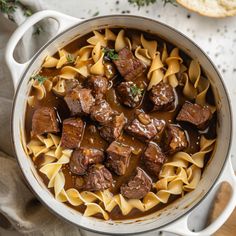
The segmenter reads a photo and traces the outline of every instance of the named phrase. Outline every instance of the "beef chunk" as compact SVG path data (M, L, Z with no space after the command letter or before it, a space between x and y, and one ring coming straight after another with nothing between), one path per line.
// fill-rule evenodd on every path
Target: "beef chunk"
M129 180L130 181L126 184L123 184L120 189L122 195L127 198L130 199L141 199L145 197L147 193L151 190L152 182L150 178L141 168L137 167L136 172L137 172L135 176Z
M83 190L90 191L101 191L109 188L112 186L113 178L112 180L112 175L109 170L104 167L104 166L100 164L96 164L89 167L87 175L85 175L84 180L84 184L82 188Z
M94 99L91 93L91 91L90 89L80 88L74 88L68 92L64 98L70 110L72 115L88 115L92 106L94 103Z
M130 81L126 82L123 82L118 85L117 90L118 97L121 103L129 107L133 108L139 105L142 99L143 95L143 88L139 88L134 82Z
M145 67L143 63L133 56L132 52L127 48L126 47L119 51L118 55L118 59L113 61L121 75L123 76L126 81L134 80L138 76L144 71Z
M94 105L91 109L91 118L96 121L100 123L105 123L109 121L112 117L113 111L110 106L108 102L107 104L107 101L103 99L97 99Z
M69 162L70 169L72 173L80 175L84 175L89 167L90 166L88 165L101 163L104 159L104 154L102 150L91 148L79 148L78 150L74 150L70 159L70 164Z
M123 113L122 113L118 115L117 114L113 115L112 120L106 123L102 126L99 128L100 134L103 138L109 142L111 142L117 139L121 134L123 128L126 123L126 119Z
M55 110L51 107L42 107L35 110L35 111L33 115L32 122L32 136L40 135L46 133L55 133L60 131L58 127L58 123Z
M74 89L75 88L80 88L81 86L78 80L76 79L68 79L64 80L65 82L65 87L66 93L67 93Z
M146 141L150 140L154 138L159 138L161 135L165 127L165 121L156 119L157 118L152 118L148 115L144 113L139 113L136 118L131 121L131 123L126 126L125 131L131 135L144 141Z
M196 126L200 129L205 129L208 124L210 119L212 118L212 114L210 108L205 106L204 107L200 105L196 104L193 104L189 102L185 102L185 103L182 107L176 119L179 121L189 122L190 123Z
M63 121L63 125L61 141L61 146L65 148L73 149L74 148L78 148L81 142L84 130L84 125L83 121L79 118L69 118Z
M108 86L108 82L106 78L102 76L97 76L93 75L89 77L87 81L87 86L91 89L93 94L96 98L101 97L99 98L104 97L102 96L106 93Z
M153 110L156 111L166 111L170 110L174 108L175 98L175 96L173 88L169 84L162 82L161 82L152 87L149 93L149 97L154 106L153 105Z
M108 155L107 159L106 166L113 171L118 175L124 175L128 166L131 153L132 150L130 146L125 145L116 141L115 141L113 142L112 142L106 151Z
M145 165L150 172L155 175L158 176L162 166L166 159L166 157L164 153L163 153L161 149L156 143L150 142L147 147L144 153L143 159Z
M166 132L167 137L166 138L166 148L167 153L173 154L174 153L182 150L187 147L188 143L186 135L184 131L179 127L175 125L171 124L170 123L167 127Z

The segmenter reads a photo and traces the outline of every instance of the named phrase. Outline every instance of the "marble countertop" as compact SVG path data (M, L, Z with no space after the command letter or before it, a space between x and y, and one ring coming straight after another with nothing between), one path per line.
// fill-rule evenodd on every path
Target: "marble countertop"
M223 77L227 88L230 94L231 100L236 99L236 17L234 17L219 19L208 18L188 11L180 6L175 6L168 4L164 7L162 1L157 1L157 3L140 9L136 7L129 5L128 0L88 0L84 1L80 0L69 0L65 1L51 0L46 1L49 8L80 18L89 18L96 15L119 14L128 14L145 16L165 23L177 29L189 37L199 45L209 56L217 66ZM198 231L205 225L208 210L214 194L212 193L196 208L192 214L190 221L190 228ZM236 161L234 156L236 153L236 145L234 145L231 154L235 168L236 166ZM146 236L158 235L159 232L147 233ZM234 114L236 111L236 103L232 103ZM165 233L161 235L172 235ZM87 235L95 235L90 233Z

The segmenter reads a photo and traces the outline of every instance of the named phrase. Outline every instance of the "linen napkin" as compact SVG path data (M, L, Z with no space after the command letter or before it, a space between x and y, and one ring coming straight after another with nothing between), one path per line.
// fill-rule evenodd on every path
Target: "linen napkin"
M4 60L4 53L7 42L13 32L27 17L25 11L29 8L34 12L47 8L45 4L42 0L21 0L14 12L8 15L0 13L0 151L0 227L5 228L4 232L8 230L16 231L16 235L24 234L25 235L47 235L51 236L70 235L68 236L81 235L78 228L63 221L52 214L37 200L28 188L25 183L15 159L11 143L10 130L10 121L12 102L14 92L13 85L10 74ZM52 36L55 31L56 25L52 22L41 22L40 25L45 31L38 35L34 35L35 28L30 30L25 34L16 51L16 58L21 61L25 61L47 40Z

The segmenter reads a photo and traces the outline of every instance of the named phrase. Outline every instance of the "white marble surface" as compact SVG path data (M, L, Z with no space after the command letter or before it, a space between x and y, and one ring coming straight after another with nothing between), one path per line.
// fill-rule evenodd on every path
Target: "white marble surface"
M102 15L113 14L128 14L139 15L149 17L165 23L177 29L192 39L207 53L217 66L223 77L232 100L236 99L236 21L236 17L221 19L213 19L201 16L197 14L188 11L180 6L176 7L168 4L164 7L161 1L157 1L158 3L139 9L136 7L129 5L127 0L88 0L84 1L80 0L67 0L67 4L63 1L51 0L47 2L51 8L79 18L88 18L93 17L94 14ZM205 224L207 215L214 193L210 193L212 194L204 200L193 212L189 222L189 227L197 231L203 228ZM160 234L160 232L155 232L151 233L148 233L147 236L161 235L172 235L166 233ZM236 113L236 103L232 102L233 108L233 113ZM232 154L236 154L236 146L233 147ZM232 156L236 168L236 158ZM89 232L88 236L93 236Z
M233 113L236 113L236 104L234 101L236 97L236 17L221 19L212 19L192 13L184 9L180 6L176 7L168 4L164 7L160 0L158 3L138 10L138 8L128 4L128 0L82 0L71 0L63 1L53 0L47 1L47 3L50 9L54 9L79 18L88 18L93 17L94 14L102 15L122 13L129 14L146 16L165 23L177 29L195 41L200 47L204 49L217 66L223 77L230 95L233 107ZM204 227L206 217L213 195L212 193L210 196L203 201L199 207L195 209L190 221L190 228L197 231ZM236 145L234 145L231 154L233 161L236 167L235 156L232 154L236 154ZM160 235L159 232L154 232L146 235L149 236ZM163 233L162 235L171 235ZM95 234L87 234L91 236Z

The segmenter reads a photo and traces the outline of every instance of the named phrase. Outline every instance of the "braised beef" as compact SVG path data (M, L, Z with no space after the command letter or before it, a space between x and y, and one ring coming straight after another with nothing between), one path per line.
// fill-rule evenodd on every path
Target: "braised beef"
M104 159L104 154L101 150L93 148L80 148L78 149L73 151L72 155L71 156L69 164L71 172L78 175L84 175L86 172L89 166L89 165L94 164L102 163Z
M162 151L160 147L155 143L154 142L150 142L147 147L144 153L143 158L144 163L147 169L153 174L157 176L158 176L163 164L166 160L166 156Z
M117 87L117 93L119 100L122 104L127 106L133 108L139 105L142 99L144 90L137 85L133 82L131 81L127 81L129 82L124 82L120 83Z
M167 83L161 82L152 87L149 93L149 97L151 101L153 104L153 111L166 111L170 110L174 108L175 98L175 96L173 88Z
M84 122L79 118L68 118L63 121L62 135L61 138L61 146L65 148L73 149L74 148L78 148L82 140L84 129Z
M121 134L123 128L126 123L127 119L125 117L123 113L119 114L115 114L113 115L111 120L103 125L104 126L99 127L100 134L106 141L111 142L117 139Z
M115 141L113 141L110 145L106 151L108 155L107 157L106 164L107 167L118 175L124 175L128 166L131 153L132 150L130 146L122 144L122 143Z
M91 111L91 118L96 121L100 123L105 123L112 119L113 111L110 106L108 102L106 100L102 99L97 99L94 105L92 106Z
M71 115L86 115L90 114L90 110L92 106L94 103L94 99L93 97L90 89L82 88L74 88L68 92L64 98L65 102L66 100L67 105L71 112Z
M113 180L112 175L109 170L104 167L104 166L100 164L96 164L89 167L88 170L87 175L85 175L84 180L84 184L81 188L84 190L89 191L101 191L110 188L112 185Z
M97 98L102 98L105 93L106 93L108 86L108 82L106 78L102 76L96 75L91 75L86 82L88 87L92 90L93 96Z
M117 73L116 67L115 67L114 63L106 61L107 62L104 62L105 75L107 79L111 79L114 78L114 77Z
M184 149L188 146L188 143L186 135L184 131L179 127L175 125L171 124L169 124L166 129L166 152L170 154L171 154L175 153Z
M65 87L66 93L67 93L74 89L75 88L81 88L81 85L77 79L68 79L63 81L65 81Z
M144 141L146 141L150 140L154 138L159 138L163 132L163 131L165 127L165 121L156 119L157 118L151 118L148 114L142 113L140 113L136 116L138 117L134 119L125 127L125 131L131 135Z
M60 131L58 125L57 116L56 118L56 113L53 107L42 107L35 110L35 111L32 118L32 136L43 135L41 134L48 133L56 133Z
M196 126L200 129L205 129L208 124L210 119L212 118L212 114L210 108L205 106L202 106L198 104L193 104L189 102L185 102L180 111L176 119L176 120L181 121L188 122Z
M129 199L141 199L145 197L147 193L151 190L152 182L152 181L148 175L139 167L137 167L136 170L136 175L129 180L127 184L123 184L120 189L121 195Z
M139 60L133 56L133 54L129 49L125 47L126 48L121 49L118 54L118 59L114 60L113 61L117 68L119 72L124 78L127 81L133 80L137 77L144 71L145 67L143 63Z

